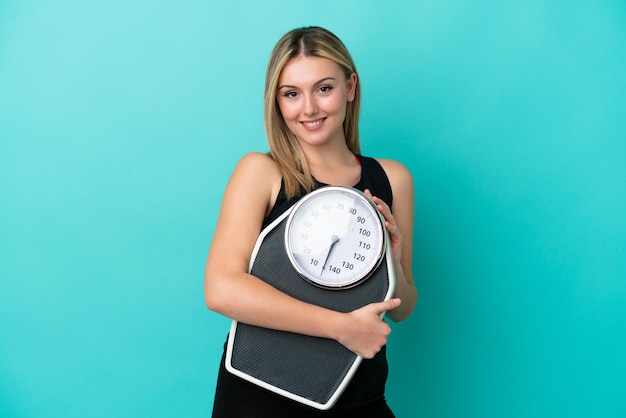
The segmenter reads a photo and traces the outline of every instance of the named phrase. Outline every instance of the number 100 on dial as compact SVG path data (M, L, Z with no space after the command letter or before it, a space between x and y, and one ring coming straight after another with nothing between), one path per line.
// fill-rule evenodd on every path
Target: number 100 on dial
M288 217L285 232L285 244L287 253L294 268L302 277L316 285L326 288L337 289L352 287L367 279L379 265L384 255L386 243L386 233L382 217L372 201L363 193L350 187L326 186L306 195L294 206Z

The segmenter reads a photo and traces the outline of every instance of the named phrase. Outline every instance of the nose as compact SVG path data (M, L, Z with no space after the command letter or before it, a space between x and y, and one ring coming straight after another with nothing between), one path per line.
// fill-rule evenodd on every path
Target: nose
M314 96L310 95L305 96L304 110L304 114L308 116L315 115L318 111L318 107Z

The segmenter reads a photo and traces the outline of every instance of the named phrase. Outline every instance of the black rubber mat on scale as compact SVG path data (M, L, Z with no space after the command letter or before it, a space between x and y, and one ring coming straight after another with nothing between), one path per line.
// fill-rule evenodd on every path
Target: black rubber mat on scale
M352 352L334 340L315 337L263 328L235 322L236 329L231 329L232 349L229 366L248 376L270 385L270 390L279 389L324 406L336 393L346 378L351 368L359 358ZM284 239L286 218L263 237L252 265L250 272L283 292L304 301L341 312L349 312L371 303L384 301L390 286L387 264L384 260L370 278L355 287L341 290L324 289L311 284L301 277L292 267L285 251Z

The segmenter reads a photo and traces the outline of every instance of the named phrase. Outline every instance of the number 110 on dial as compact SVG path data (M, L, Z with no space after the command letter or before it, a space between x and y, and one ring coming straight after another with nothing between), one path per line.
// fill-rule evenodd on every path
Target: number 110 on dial
M384 228L384 221L374 204L365 194L353 188L336 186L326 186L306 195L294 206L288 217L285 233L285 245L290 261L297 272L306 279L316 285L327 288L338 289L352 287L367 279L380 263L386 248L386 232Z

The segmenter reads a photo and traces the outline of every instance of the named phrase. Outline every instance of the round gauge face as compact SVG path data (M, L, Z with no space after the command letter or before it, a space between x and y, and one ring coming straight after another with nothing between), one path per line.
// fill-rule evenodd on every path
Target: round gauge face
M300 275L314 284L325 288L340 289L354 286L366 279L379 265L385 250L386 238L383 219L372 201L363 193L353 188L336 186L327 186L310 193L302 198L294 207L288 217L285 233L286 251L293 266Z

